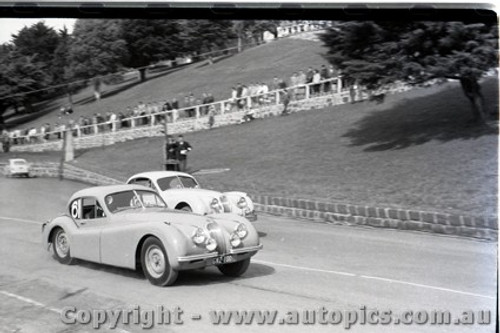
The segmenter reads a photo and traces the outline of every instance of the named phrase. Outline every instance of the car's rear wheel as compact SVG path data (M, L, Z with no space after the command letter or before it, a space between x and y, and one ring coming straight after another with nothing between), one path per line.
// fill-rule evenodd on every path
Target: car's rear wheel
M61 228L57 228L52 234L52 238L51 240L53 248L53 255L56 260L63 264L70 264L74 262L74 258L71 257L70 252L70 244L68 236L66 232Z
M167 286L173 284L177 278L178 272L172 269L169 263L168 257L163 245L156 237L150 237L145 240L141 250L141 263L143 271L148 280L154 285L163 286Z
M227 276L236 277L240 276L246 272L250 264L250 258L244 260L233 263L227 264L222 265L218 266L219 271L225 275Z

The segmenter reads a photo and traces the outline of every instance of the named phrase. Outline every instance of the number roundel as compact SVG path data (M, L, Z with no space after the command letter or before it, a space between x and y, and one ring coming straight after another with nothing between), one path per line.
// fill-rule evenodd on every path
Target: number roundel
M73 218L78 219L80 218L80 200L78 199L74 201L73 202L71 205L71 210L70 208L71 215Z

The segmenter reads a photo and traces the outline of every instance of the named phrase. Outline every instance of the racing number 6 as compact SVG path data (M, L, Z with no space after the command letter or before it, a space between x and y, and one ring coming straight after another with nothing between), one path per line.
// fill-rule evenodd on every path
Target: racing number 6
M80 219L80 200L78 199L74 201L73 202L71 205L71 216L76 219Z

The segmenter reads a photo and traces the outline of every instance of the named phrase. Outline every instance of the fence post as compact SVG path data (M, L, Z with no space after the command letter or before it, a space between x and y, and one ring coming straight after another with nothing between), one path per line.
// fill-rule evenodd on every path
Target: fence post
M81 129L79 125L77 128L77 137L81 137Z
M132 117L128 119L130 119L130 127L133 128L135 127L135 119L136 118Z
M195 117L197 121L200 117L200 107L198 104L195 108Z
M307 84L305 86L305 99L309 99L310 97L310 86L311 85Z
M275 93L275 103L277 106L280 102L280 97L279 99L280 93L279 95L279 90L276 90Z
M151 126L153 127L155 124L155 115L153 114L151 114Z
M97 124L93 124L94 134L98 134L99 133L98 124L96 123Z
M220 113L222 116L225 112L225 105L224 101L221 101L220 104L220 111L221 109Z
M341 76L338 76L337 79L337 92L340 93L341 93L342 89L342 81Z
M248 96L246 98L246 104L248 108L251 108L252 106L251 98L252 97Z

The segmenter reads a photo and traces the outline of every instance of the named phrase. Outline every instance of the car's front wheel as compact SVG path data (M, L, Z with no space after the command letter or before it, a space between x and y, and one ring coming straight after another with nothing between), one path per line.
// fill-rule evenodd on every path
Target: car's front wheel
M250 264L250 258L244 260L233 263L227 264L222 265L218 266L219 271L225 275L228 276L234 277L238 277L245 273L247 270Z
M74 258L71 257L70 252L70 244L68 236L66 232L62 228L58 228L53 232L51 241L53 248L53 255L56 260L63 264L71 264L74 262Z
M168 257L163 245L156 237L149 237L144 243L141 250L141 263L144 274L153 285L164 286L172 285L177 278L178 272L172 269L169 263Z

